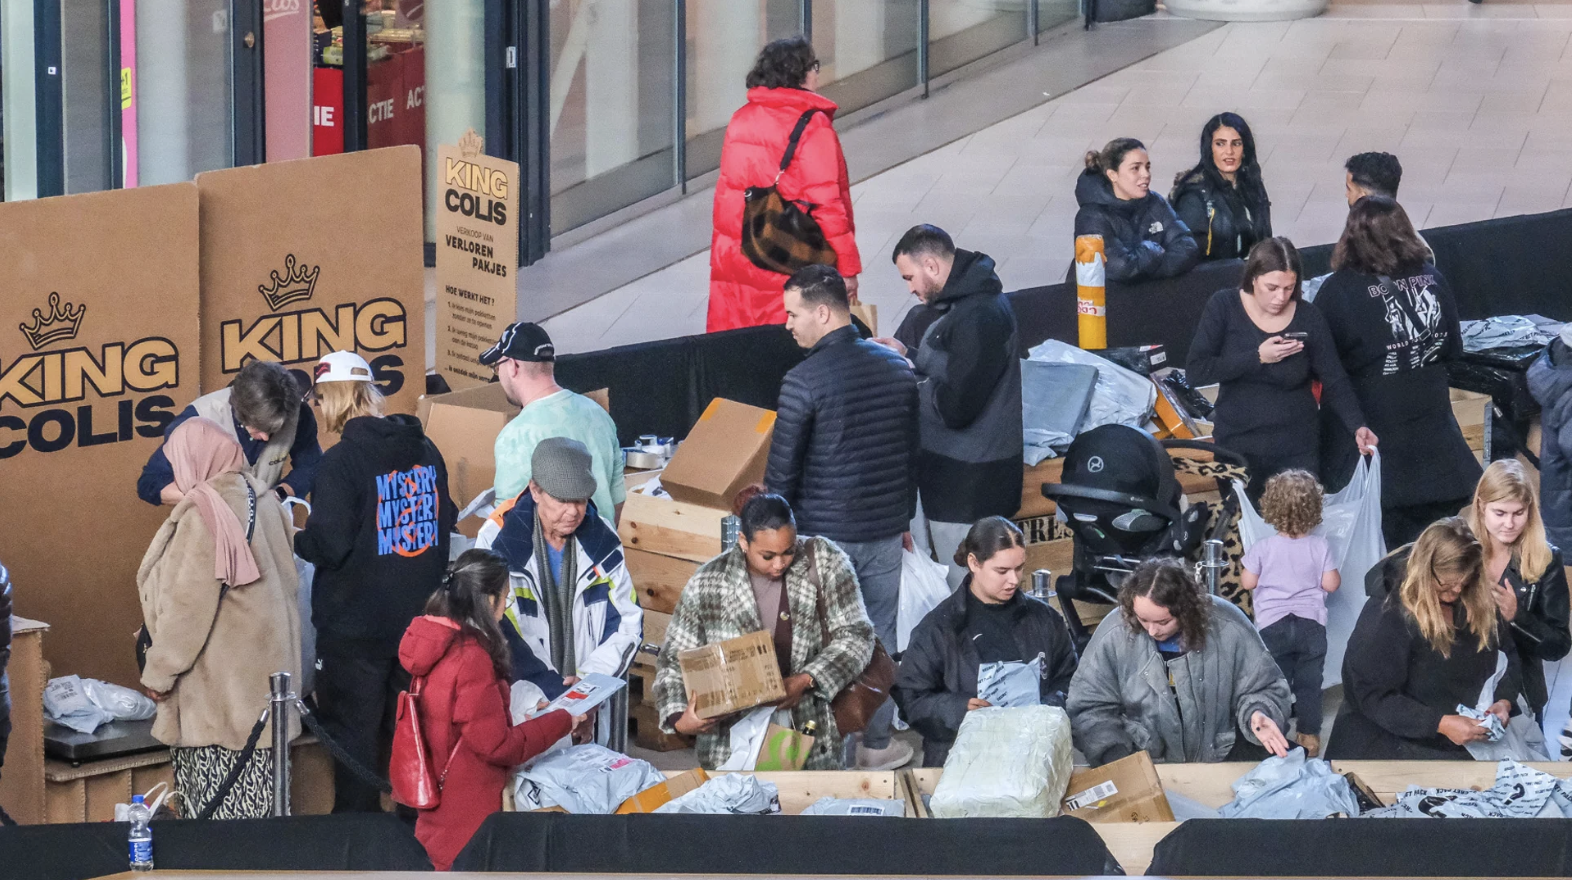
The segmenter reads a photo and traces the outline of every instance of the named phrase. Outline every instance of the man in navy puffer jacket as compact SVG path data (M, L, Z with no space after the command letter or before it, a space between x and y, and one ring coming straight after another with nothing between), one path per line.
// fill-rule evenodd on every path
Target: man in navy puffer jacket
M800 534L820 536L835 542L852 560L867 610L879 639L893 654L904 535L915 512L918 441L918 390L913 370L901 355L861 338L851 322L846 284L835 268L815 265L798 271L785 284L786 327L809 355L784 377L766 476L768 490L781 495L793 506ZM910 746L889 740L894 704L887 701L864 733L856 755L859 769L888 770L902 766L914 756Z

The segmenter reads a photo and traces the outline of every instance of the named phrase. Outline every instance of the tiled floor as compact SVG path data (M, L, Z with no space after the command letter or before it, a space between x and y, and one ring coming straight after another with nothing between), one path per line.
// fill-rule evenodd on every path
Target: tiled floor
M1277 231L1304 245L1335 241L1346 213L1341 162L1356 151L1385 150L1398 153L1406 169L1400 197L1417 226L1428 227L1555 209L1569 203L1572 168L1572 4L1466 3L1443 4L1339 3L1321 18L1293 23L1231 24L853 186L858 241L867 269L861 282L862 298L879 306L884 329L892 329L912 301L889 263L888 250L905 228L922 221L949 229L961 246L992 254L1009 289L1062 280L1068 264L1075 204L1072 185L1085 151L1118 135L1142 138L1152 150L1155 187L1166 191L1174 175L1195 162L1200 127L1207 117L1226 108L1243 114L1255 130ZM703 331L708 273L705 251L551 319L546 323L562 351L584 351Z

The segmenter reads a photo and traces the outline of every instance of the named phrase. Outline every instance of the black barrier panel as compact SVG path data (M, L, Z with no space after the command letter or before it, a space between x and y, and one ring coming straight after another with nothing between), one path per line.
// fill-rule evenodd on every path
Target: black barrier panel
M612 414L622 445L632 445L641 433L683 438L713 398L721 397L772 410L776 407L783 375L805 356L783 326L767 326L663 340L620 347L597 352L562 356L557 362L556 379L563 387L582 393L601 388L609 389Z
M160 870L297 871L431 871L431 864L410 825L390 814L346 814L228 821L163 820L152 824L155 866ZM128 871L128 823L87 823L77 824L0 827L0 876L41 880L87 880Z
M885 874L920 876L955 875L1098 875L1118 873L1117 864L1091 826L1077 818L1025 819L931 820L860 817L661 815L596 816L549 813L497 813L488 819L453 863L453 871L493 871L585 873L842 875Z
M1563 877L1572 875L1572 820L1538 819L1421 819L1211 820L1194 819L1183 823L1157 844L1147 875L1174 876L1290 877Z

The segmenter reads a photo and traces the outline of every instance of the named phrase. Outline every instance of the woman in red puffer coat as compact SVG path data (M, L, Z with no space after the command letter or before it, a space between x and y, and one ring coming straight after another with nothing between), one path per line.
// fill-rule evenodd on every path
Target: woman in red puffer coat
M784 322L783 289L787 276L757 267L740 250L745 189L774 184L791 133L801 115L812 108L824 111L813 116L805 129L792 162L777 184L782 197L814 204L812 213L837 257L836 267L845 278L852 301L856 303L857 279L862 269L856 243L848 174L841 147L831 122L838 105L816 93L820 67L809 40L800 36L774 41L763 48L747 80L747 104L735 112L726 130L715 194L711 256L711 284L707 323L707 332Z
M413 620L398 648L400 661L413 677L425 677L421 701L422 730L435 775L440 779L440 803L435 809L419 811L415 832L437 870L445 871L489 815L502 809L502 794L510 769L538 755L569 734L583 720L559 709L516 726L511 723L508 649L499 627L510 589L507 562L487 550L469 550L460 556L426 605L426 615Z

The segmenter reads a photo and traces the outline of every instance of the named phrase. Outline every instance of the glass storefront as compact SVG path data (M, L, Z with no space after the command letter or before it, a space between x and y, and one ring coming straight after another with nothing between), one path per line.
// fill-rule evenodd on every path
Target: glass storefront
M525 179L550 183L533 190L553 234L563 233L680 186L717 168L726 124L745 99L747 73L766 41L808 32L821 60L821 90L848 113L911 90L997 51L1074 18L1079 0L441 0L362 0L364 59L346 58L342 0L0 0L0 107L4 120L4 189L6 199L178 181L244 161L279 161L366 147L414 144L424 150L428 242L432 237L436 145L455 142L468 130L502 135L487 151L526 163ZM59 73L35 54L39 9L61 38ZM353 76L363 62L364 95L346 108L346 59ZM518 59L512 39L540 47L534 59Z

